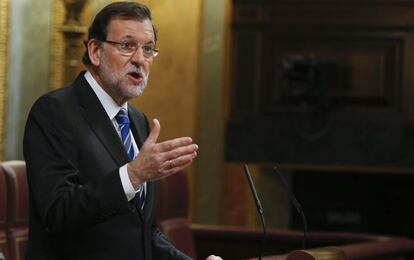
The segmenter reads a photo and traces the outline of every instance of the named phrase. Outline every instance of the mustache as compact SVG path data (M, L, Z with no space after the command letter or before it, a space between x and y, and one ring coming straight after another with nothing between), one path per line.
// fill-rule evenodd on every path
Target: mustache
M146 78L146 76L142 68L136 67L134 68L132 68L128 70L127 74L135 73L139 75L141 77Z

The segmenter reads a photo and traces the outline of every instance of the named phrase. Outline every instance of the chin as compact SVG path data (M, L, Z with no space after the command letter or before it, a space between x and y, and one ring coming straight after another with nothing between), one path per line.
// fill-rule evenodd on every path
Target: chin
M130 92L131 96L133 97L137 97L142 95L146 87L147 86L140 84L142 85L136 86L135 85L133 91Z

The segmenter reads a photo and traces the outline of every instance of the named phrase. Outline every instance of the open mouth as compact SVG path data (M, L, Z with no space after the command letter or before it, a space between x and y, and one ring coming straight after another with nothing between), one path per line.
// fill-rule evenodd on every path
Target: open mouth
M135 79L141 79L142 77L141 73L137 72L132 72L128 73L128 74Z
M143 77L141 73L139 72L131 72L127 74L135 81L138 82L138 83L142 81Z

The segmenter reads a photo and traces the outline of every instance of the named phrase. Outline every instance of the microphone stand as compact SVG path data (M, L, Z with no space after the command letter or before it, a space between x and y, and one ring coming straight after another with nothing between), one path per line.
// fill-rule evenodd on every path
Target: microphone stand
M251 177L249 169L247 165L248 164L244 164L244 171L249 184L249 186L254 198L257 210L260 216L262 227L263 234L262 238L262 242L260 247L259 250L259 258L257 259L261 260L262 258L263 252L266 242L266 227L263 210L262 206L257 194L253 181Z
M272 169L278 174L285 189L286 190L289 197L296 210L300 215L302 219L303 227L303 232L302 249L305 249L306 245L307 231L307 221L303 210L301 205L295 197L289 186L286 181L284 177L281 173L277 168L276 166Z

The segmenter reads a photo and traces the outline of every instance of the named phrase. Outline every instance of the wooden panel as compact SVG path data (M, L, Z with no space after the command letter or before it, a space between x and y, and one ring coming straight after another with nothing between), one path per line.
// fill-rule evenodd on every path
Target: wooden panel
M257 99L259 91L258 90L261 71L260 72L261 62L259 59L260 55L260 34L259 34L252 30L242 30L234 34L233 41L233 56L234 72L232 80L233 97L232 106L232 111L237 111L241 113L248 113L254 111L256 106L255 101Z
M414 17L411 9L404 5L383 5L362 3L360 4L332 3L326 4L298 4L294 5L282 4L276 4L269 6L262 6L263 10L263 23L282 24L319 25L324 27L345 26L356 27L360 26L367 27L387 28L396 27L405 27L414 25Z
M348 165L404 167L413 167L411 149L414 139L412 122L414 118L414 1L368 0L321 0L263 1L235 0L232 25L231 112L227 123L225 147L226 159L233 161L253 160L259 162L275 161L289 164ZM318 64L315 74L319 80L310 85L306 80L287 80L282 62L292 58ZM309 85L313 87L311 92L307 89Z
M240 4L242 5L238 5L234 6L234 8L233 21L237 22L246 23L258 23L262 20L262 16L263 10L262 6L254 5L246 5Z
M264 67L269 68L265 72L263 83L263 93L262 100L263 110L267 113L274 111L283 106L301 106L309 91L309 87L306 79L298 80L290 80L283 76L291 69L281 67L284 60L293 60L297 63L303 61L309 70L317 70L321 76L316 81L316 90L322 99L324 94L330 101L331 110L335 106L358 106L362 109L374 106L401 112L401 78L402 46L403 42L401 38L372 37L362 36L338 36L324 34L316 35L311 35L304 41L302 37L291 36L284 34L280 34L276 37L272 36L266 38L264 45L267 53L264 57Z
M388 0L384 1L370 0L355 1L349 0L327 0L323 1L301 0L288 1L284 0L258 1L253 0L249 1L234 1L233 20L234 24L279 25L297 25L331 27L335 26L346 27L359 27L392 28L406 28L414 26L414 14L412 10L414 3L408 0L402 1L398 1Z
M298 171L294 173L293 181L294 191L306 212L309 223L313 224L309 226L309 230L340 230L399 235L414 237L414 228L411 224L414 210L414 204L410 202L413 195L414 175L401 174L382 174L370 175L363 172L348 173L308 171ZM294 227L301 228L303 224L299 216L292 213L292 223Z
M223 198L221 208L223 208L220 223L224 225L233 226L243 226L258 227L258 222L255 204L248 186L246 178L243 172L243 165L241 164L226 163L224 166L225 177L224 175L223 189L226 190L226 194ZM255 169L252 169L252 178L254 179L258 176L255 173Z
M409 1L353 1L347 0L329 1L313 1L303 0L289 1L275 0L273 1L234 1L232 67L232 91L231 112L232 116L251 115L259 116L273 114L284 107L299 108L304 105L300 99L307 86L304 82L290 82L282 79L283 73L281 67L285 59L291 57L311 58L321 63L334 63L332 68L336 73L326 90L326 100L320 101L349 109L344 114L354 114L362 110L370 110L366 116L371 116L386 113L386 118L414 118L414 104L410 86L414 79L410 72L411 54L414 50L413 37L410 32L414 31L414 3Z

